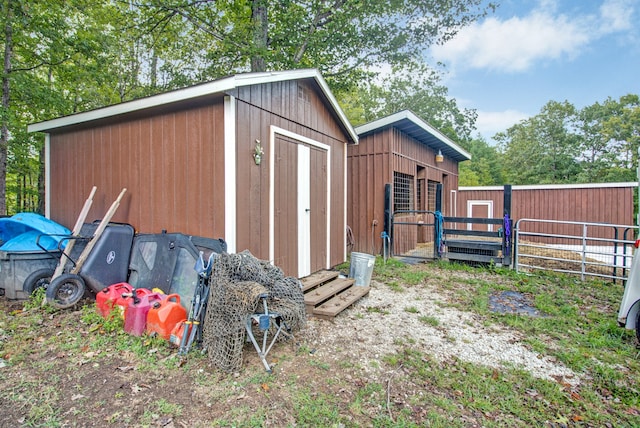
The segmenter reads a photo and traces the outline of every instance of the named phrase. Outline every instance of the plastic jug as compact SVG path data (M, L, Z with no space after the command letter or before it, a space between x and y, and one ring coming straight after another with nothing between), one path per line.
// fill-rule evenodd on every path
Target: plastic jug
M187 319L185 319L176 324L172 330L170 336L169 341L173 346L179 347L182 341L183 336L185 335L188 337L193 326L193 323L187 323Z
M187 314L186 310L180 303L180 296L177 294L171 294L159 302L155 302L149 310L147 318L147 332L152 333L156 333L168 341L172 331L179 322L187 319Z
M124 330L128 333L137 336L143 335L146 329L148 312L155 302L159 302L167 296L159 293L151 293L139 297L137 296L130 299L124 315Z
M153 294L151 290L144 288L134 288L131 292L127 293L121 293L119 297L117 297L114 303L114 309L116 309L121 318L124 318L126 309L127 309L131 301L134 301L134 295L137 300L147 295Z
M96 294L96 306L100 315L105 318L109 317L117 299L120 298L123 293L132 293L132 286L125 282L119 283L113 284L104 288Z

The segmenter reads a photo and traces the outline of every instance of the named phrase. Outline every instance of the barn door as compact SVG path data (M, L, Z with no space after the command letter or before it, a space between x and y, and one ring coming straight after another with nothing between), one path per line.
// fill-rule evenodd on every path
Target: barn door
M477 218L481 218L485 219L489 218L493 218L493 201L487 200L489 201L468 200L467 203L467 207L468 217ZM485 231L493 231L493 224L473 224L469 223L466 227L470 230Z
M327 220L328 158L327 151L290 136L276 133L274 137L273 182L274 187L273 204L273 263L282 269L286 275L302 277L326 267L327 253Z

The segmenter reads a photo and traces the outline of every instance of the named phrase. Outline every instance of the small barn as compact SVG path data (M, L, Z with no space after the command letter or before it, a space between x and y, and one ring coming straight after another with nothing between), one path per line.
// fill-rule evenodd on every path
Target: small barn
M45 132L46 216L68 227L73 225L92 186L99 187L87 220L101 218L123 188L128 190L112 221L129 223L142 233L177 232L226 240L229 253L247 249L258 258L271 261L288 275L302 277L318 270L332 267L346 260L346 170L347 146L357 144L357 136L318 70L296 70L280 72L240 74L183 89L30 125L29 132Z
M634 195L638 186L637 182L625 183L600 183L545 185L512 185L510 218L515 222L520 219L556 220L570 222L603 223L618 225L634 225ZM504 186L479 186L477 187L462 187L458 188L456 211L452 216L482 218L503 217ZM548 224L535 226L534 232L571 235L580 233L579 225ZM474 229L484 227L484 230L491 230L492 225L483 225L475 224Z
M438 184L442 185L442 213L447 215L455 209L455 195L458 185L458 163L472 158L468 153L443 134L410 111L405 110L363 125L356 128L360 144L348 146L348 221L353 236L352 251L379 254L382 246L381 233L385 231L390 234L390 215L410 222L433 221L433 217L428 216L422 211L434 211L436 207L436 191ZM404 232L396 231L394 237L394 253L401 253L413 249L418 243L429 241L433 237L421 237L417 228L407 228Z

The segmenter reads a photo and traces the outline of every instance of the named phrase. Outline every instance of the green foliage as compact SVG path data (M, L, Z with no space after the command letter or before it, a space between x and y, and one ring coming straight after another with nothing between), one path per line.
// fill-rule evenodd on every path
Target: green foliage
M609 97L602 103L597 102L579 110L567 101L563 102L550 101L544 106L539 114L521 122L496 135L505 181L514 184L575 183L636 181L637 152L640 145L640 103L638 95L628 94L615 101ZM473 169L474 174L469 174L469 180L479 181L477 170Z
M574 106L567 102L561 103L551 101L544 106L540 114L511 127L506 132L498 134L496 138L500 143L500 148L504 155L503 160L506 177L509 183L520 184L570 183L580 170L577 160L579 149L577 136L570 132L575 118L576 111Z
M477 114L475 110L459 108L455 99L449 97L447 87L440 85L440 76L434 71L425 66L416 66L408 70L395 70L393 74L384 78L381 83L375 83L374 79L363 80L359 83L355 94L342 91L338 93L341 104L353 124L358 125L404 110L410 110L421 118L456 142L460 141L466 142L474 131Z
M474 139L465 144L464 147L471 155L471 160L463 162L459 165L459 186L478 186L501 185L506 182L505 173L502 166L500 154L494 146L490 146L487 142L482 139Z

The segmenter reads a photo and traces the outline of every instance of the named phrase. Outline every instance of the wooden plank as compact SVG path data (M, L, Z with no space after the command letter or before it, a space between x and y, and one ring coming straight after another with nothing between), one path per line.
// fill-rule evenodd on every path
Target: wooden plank
M311 289L323 283L336 278L340 273L336 271L318 271L300 280L302 284L302 289L304 293Z
M355 281L354 279L344 278L336 278L336 279L308 292L304 297L305 305L310 306L315 306L340 292L341 291L351 286Z
M371 287L353 286L343 292L338 294L313 310L313 315L322 318L332 318L355 302L369 293Z

